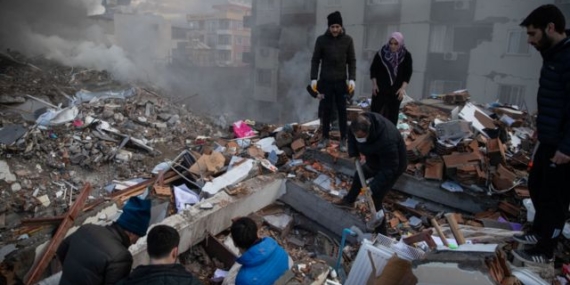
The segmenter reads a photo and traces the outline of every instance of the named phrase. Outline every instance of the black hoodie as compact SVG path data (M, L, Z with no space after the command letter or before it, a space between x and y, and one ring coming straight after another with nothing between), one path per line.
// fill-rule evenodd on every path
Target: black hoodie
M343 27L343 31L336 37L333 37L329 30L317 38L311 62L311 79L317 79L326 81L355 80L356 68L356 61L353 41L351 37L345 33ZM347 64L348 66L348 78L347 75ZM319 74L319 64L320 66L320 77Z
M167 264L165 265L142 265L135 268L128 278L127 278L116 284L119 285L174 285L178 284L183 285L202 285L203 283L196 278L184 268L184 266L180 264Z
M542 52L543 64L540 75L537 99L538 112L537 123L537 130L538 140L543 144L555 147L564 154L570 155L570 38L569 36L552 47ZM565 34L570 35L570 30L567 30Z

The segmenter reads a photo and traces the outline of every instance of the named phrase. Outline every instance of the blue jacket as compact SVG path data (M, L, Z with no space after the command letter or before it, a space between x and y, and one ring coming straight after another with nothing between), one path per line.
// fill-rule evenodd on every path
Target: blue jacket
M570 155L570 38L566 38L556 45L547 50L542 52L543 64L540 75L538 95L537 96L538 113L537 120L537 130L538 140L543 144L553 146L566 155Z
M288 256L284 249L273 239L269 237L265 237L258 243L251 247L236 260L238 263L243 264L237 275L235 285L272 285L284 272L288 270Z

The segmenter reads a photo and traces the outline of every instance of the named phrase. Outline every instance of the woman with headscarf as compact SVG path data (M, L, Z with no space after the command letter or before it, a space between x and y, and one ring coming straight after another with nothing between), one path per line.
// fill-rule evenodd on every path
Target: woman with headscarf
M404 36L399 32L394 32L390 37L387 44L382 47L375 56L370 68L370 75L373 87L371 111L381 114L397 126L400 104L405 94L407 86L411 78L412 72L412 58L410 53L406 48L404 44Z

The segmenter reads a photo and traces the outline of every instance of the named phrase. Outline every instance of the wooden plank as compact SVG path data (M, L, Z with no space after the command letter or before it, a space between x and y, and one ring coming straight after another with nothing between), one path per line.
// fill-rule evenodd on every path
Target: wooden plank
M466 241L461 231L460 230L457 222L454 213L448 213L444 215L449 224L451 230L456 240L458 245L461 245L466 243Z
M54 256L57 249L65 237L69 229L73 226L75 219L82 209L91 190L91 185L87 182L81 191L81 192L72 206L65 216L58 229L45 250L38 262L34 265L30 271L31 272L25 284L28 285L36 284Z

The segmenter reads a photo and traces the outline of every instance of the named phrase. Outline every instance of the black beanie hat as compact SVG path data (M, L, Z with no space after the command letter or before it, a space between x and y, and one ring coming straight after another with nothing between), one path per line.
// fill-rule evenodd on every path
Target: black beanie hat
M339 11L335 11L327 16L328 24L329 27L334 24L338 24L341 26L343 26L342 17Z

